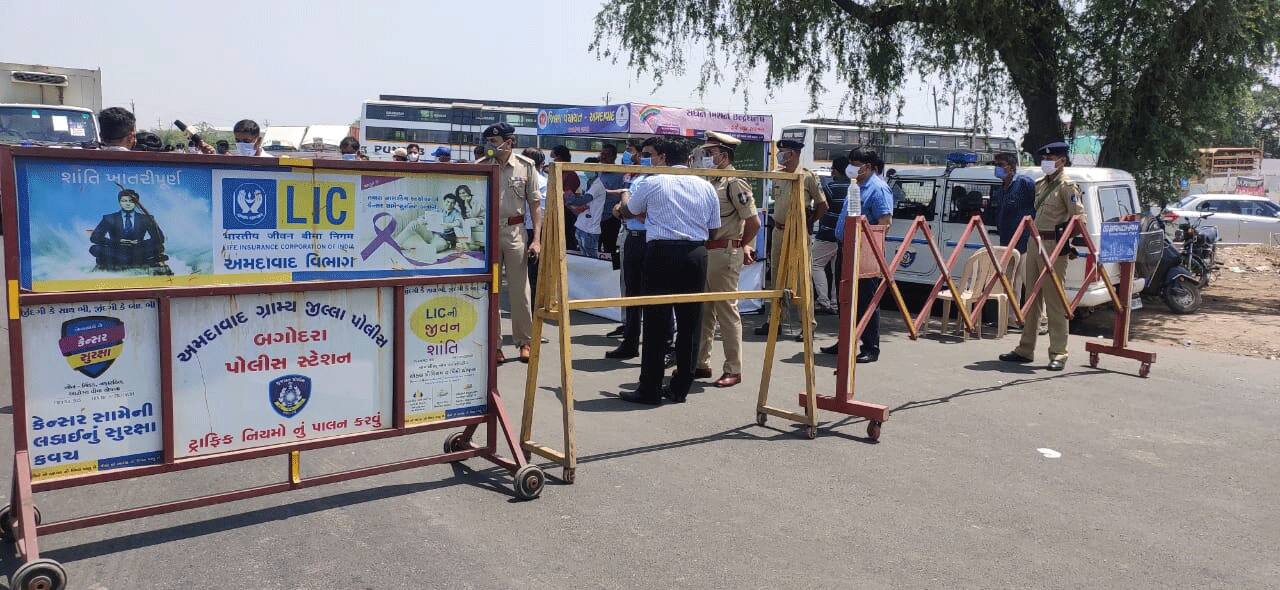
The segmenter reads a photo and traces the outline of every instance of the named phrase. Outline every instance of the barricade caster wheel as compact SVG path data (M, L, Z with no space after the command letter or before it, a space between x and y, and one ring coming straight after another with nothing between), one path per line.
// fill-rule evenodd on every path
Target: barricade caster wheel
M1151 364L1149 363L1141 363L1139 371L1139 376L1146 379L1149 375Z
M467 450L469 442L464 438L464 432L456 432L449 435L444 441L443 450L446 453L452 453Z
M1098 353L1090 353L1089 358L1089 363L1091 368L1097 368L1099 364L1100 356Z
M866 433L869 439L874 442L878 442L880 438L883 422L872 420L868 422Z
M811 440L816 439L817 435L817 426L807 426L805 429L805 437Z
M763 412L758 412L756 415L756 424L759 426L764 426L767 421L767 414Z
M0 542L11 543L16 541L15 531L17 523L17 515L13 513L12 505L7 505L0 509ZM42 523L42 516L38 508L33 506L37 526Z
M562 481L568 484L573 484L575 480L576 476L576 468L564 468L562 474Z
M531 500L539 497L545 485L546 477L542 469L534 465L527 465L517 470L514 476L514 489L517 496L522 500Z
M10 579L10 589L15 590L65 590L67 586L67 575L65 569L58 563L49 559L37 559L24 564L17 569Z

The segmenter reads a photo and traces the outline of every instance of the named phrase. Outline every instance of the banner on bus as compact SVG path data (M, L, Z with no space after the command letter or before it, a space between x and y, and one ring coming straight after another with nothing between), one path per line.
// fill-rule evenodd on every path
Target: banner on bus
M439 173L363 172L277 167L229 167L210 164L151 164L65 159L16 159L22 287L40 292L374 278L402 276L487 273L486 224L487 183L485 177Z
M773 135L772 116L688 109L641 103L591 106L538 110L538 134L544 135L638 134L643 135L668 135L690 137L702 137L706 131L722 132L749 141L770 141Z

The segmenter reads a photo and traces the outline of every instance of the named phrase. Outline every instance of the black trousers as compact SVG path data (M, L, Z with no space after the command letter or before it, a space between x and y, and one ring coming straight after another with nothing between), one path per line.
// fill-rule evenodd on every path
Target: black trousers
M878 355L880 350L880 315L878 304L875 309L870 311L871 317L861 337L861 344L860 353L869 353ZM875 291L879 286L882 279L876 278L859 279L857 308L859 318L868 313L867 309Z
M530 285L530 300L532 306L536 300L536 296L539 267L539 258L527 257L528 278ZM533 238L533 229L526 229L526 245L532 244Z
M646 248L645 232L629 230L624 242L622 265L624 296L639 296L645 294L644 283L644 264ZM642 333L642 319L644 315L644 308L639 306L629 306L624 309L623 335L622 346L633 349L639 349ZM676 331L674 317L669 310L666 315L669 335L665 341L668 349L672 348L672 339Z
M676 375L670 383L671 392L677 396L687 395L692 383L697 360L697 343L700 338L702 303L686 303L645 306L644 311L644 332L639 393L655 397L660 394L665 368L664 359L671 328L669 318L674 307L676 333L675 340ZM644 260L644 290L646 295L697 293L704 291L707 271L707 253L704 242L656 240L647 243Z

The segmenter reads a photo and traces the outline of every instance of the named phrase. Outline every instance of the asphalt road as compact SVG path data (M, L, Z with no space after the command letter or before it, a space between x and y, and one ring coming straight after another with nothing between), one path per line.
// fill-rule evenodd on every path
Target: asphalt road
M1135 362L1104 357L1101 369L1089 369L1079 336L1066 373L1001 365L991 359L1013 346L1014 334L1001 341L912 341L890 328L881 361L859 371L859 397L895 408L879 444L868 444L861 421L825 413L818 439L806 440L781 419L755 426L754 405L764 348L757 338L747 344L748 380L734 389L702 389L683 405L641 409L613 399L619 387L634 387L639 364L598 360L615 343L602 335L612 327L580 315L574 338L579 466L577 484L551 484L536 502L515 502L506 473L477 460L460 467L436 466L41 538L44 555L66 564L75 589L183 588L1027 588L1280 588L1280 435L1280 382L1276 362L1162 347L1150 379L1138 379ZM277 481L286 474L282 457L38 495L37 502L49 520ZM443 433L303 453L304 475L438 452ZM790 405L803 380L798 343L784 342L774 375L775 403ZM525 366L513 363L500 368L500 386L517 428ZM536 414L537 439L556 442L560 431L555 396L544 391ZM547 358L540 373L543 384L556 384L559 365ZM821 392L833 388L830 356L818 374ZM10 453L11 421L0 422L0 451ZM18 563L10 557L0 567L9 573ZM834 327L825 317L823 344Z

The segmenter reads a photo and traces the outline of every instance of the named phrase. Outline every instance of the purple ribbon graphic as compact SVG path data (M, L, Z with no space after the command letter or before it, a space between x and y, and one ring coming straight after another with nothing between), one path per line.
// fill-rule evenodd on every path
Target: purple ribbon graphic
M434 263L426 263L418 261L408 256L400 245L395 241L394 236L397 225L395 218L389 213L382 212L374 216L372 222L375 232L374 238L361 252L362 260L368 260L373 253L383 244L388 244L406 260L411 264L417 266L432 266ZM387 224L379 228L378 221L383 218L388 218Z

